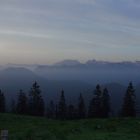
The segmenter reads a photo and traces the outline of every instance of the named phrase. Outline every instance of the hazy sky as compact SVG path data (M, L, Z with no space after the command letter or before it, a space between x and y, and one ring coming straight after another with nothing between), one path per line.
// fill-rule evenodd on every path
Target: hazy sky
M113 61L136 60L140 60L140 0L0 0L0 64L11 63L38 63L42 64L51 63L65 59L76 59L81 61L85 61L89 59L106 60Z

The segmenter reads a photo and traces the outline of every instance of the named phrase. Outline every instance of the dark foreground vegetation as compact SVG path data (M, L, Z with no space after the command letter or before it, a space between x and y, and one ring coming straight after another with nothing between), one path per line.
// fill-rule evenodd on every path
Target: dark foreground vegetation
M135 101L136 99L135 95L135 91L132 83L129 84L125 94L121 110L119 114L115 116L111 116L112 108L110 102L110 97L109 92L107 88L102 89L100 85L97 85L93 93L93 97L90 101L88 105L89 106L85 105L85 101L81 93L75 105L69 104L66 102L64 90L61 91L60 98L57 103L52 101L46 105L42 96L41 97L41 92L40 87L36 81L32 86L28 94L21 90L19 92L16 101L12 101L12 103L10 107L10 111L7 110L5 97L3 92L1 90L0 93L0 130L9 130L9 139L12 140L86 140L84 139L91 140L140 140L140 119L136 117ZM9 112L7 114L4 112Z
M74 120L66 120L64 121L47 119L43 117L32 117L20 115L4 114L0 114L0 129L8 129L9 131L9 140L139 140L140 138L140 119L138 118L132 119L134 118L123 118L103 119L94 119Z
M93 96L90 101L88 105L89 106L85 105L85 102L83 97L82 94L80 94L76 104L75 105L71 104L67 104L64 93L64 90L61 91L60 98L58 102L55 102L51 101L46 105L42 96L40 87L36 81L32 86L28 94L24 93L23 89L19 91L16 101L12 101L12 103L10 107L10 112L12 113L24 115L41 116L45 116L45 117L53 119L68 120L92 118L105 118L112 117L112 112L113 108L111 106L110 101L110 97L109 92L107 88L102 89L100 85L97 85L93 93ZM124 99L121 110L118 115L118 116L127 117L136 117L136 113L135 102L136 99L135 94L135 90L133 86L132 82L130 82L127 89L126 88L126 92L124 95ZM8 112L6 108L6 102L4 94L1 90L0 92L0 111L1 113Z

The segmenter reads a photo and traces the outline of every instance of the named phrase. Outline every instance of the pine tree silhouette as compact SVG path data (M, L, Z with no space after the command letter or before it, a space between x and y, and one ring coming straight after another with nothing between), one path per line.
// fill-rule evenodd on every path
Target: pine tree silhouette
M69 104L67 111L68 109L67 114L67 118L71 120L76 118L76 115L74 106L71 104L70 106Z
M27 114L28 111L27 102L28 104L26 94L21 90L20 90L18 95L17 108L17 113L20 114Z
M130 82L125 95L123 104L122 109L122 116L125 117L135 117L136 116L135 101L136 99L135 92L132 82Z
M91 99L89 106L88 115L90 118L94 118L92 117L97 118L98 118L102 117L101 106L101 101L102 93L100 85L97 85L95 90L94 91L94 96L92 100Z
M66 115L67 111L66 103L64 94L64 90L62 90L61 93L60 102L59 100L58 109L58 118L63 120L66 119Z
M83 96L81 95L83 94L80 94L78 106L78 118L81 119L85 118L86 116L86 109Z
M16 113L17 109L16 106L16 102L13 98L11 101L11 108L10 112L12 113Z
M5 112L6 111L5 104L5 98L4 94L0 89L0 112Z
M40 87L37 83L36 81L35 83L33 83L32 87L29 94L29 114L32 115L39 116L43 116L44 114L45 108L44 101L41 95L41 92Z
M110 109L110 96L106 87L103 91L103 93L101 99L101 117L105 118L109 117Z
M51 100L49 105L47 109L47 117L53 119L55 118L55 105L53 101L54 100Z

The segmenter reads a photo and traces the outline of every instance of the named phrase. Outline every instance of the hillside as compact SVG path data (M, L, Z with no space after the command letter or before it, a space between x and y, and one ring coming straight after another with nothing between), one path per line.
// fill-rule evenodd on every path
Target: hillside
M8 129L9 131L9 139L12 140L64 140L86 140L84 139L91 140L139 140L140 138L140 119L133 119L129 118L125 119L99 119L89 120L63 121L59 121L49 120L45 118L38 118L34 117L22 116L7 114L0 114L0 129Z
M1 70L0 71L0 89L5 93L7 108L9 109L10 104L11 106L11 102L14 98L15 101L17 98L17 94L20 88L21 89L22 89L28 94L33 82L36 81L38 82L41 88L42 92L42 94L47 105L51 99L57 103L59 99L62 88L65 92L65 94L66 100L68 104L76 104L80 93L82 93L85 100L86 106L88 106L91 99L93 95L93 92L95 88L97 83L95 84L94 80L96 80L96 77L92 76L93 82L94 83L90 83L80 80L70 80L70 79L66 80L56 80L48 79L42 76L41 76L33 71L23 67L9 67L9 68ZM126 90L127 86L122 84L120 83L122 82L114 82L108 83L109 80L105 78L103 73L102 77L107 81L104 85L103 82L99 82L99 84L102 84L102 88L108 87L109 93L111 97L111 104L113 113L116 114L118 113L120 109L122 104L122 100ZM139 82L136 87L135 86L137 98L137 102L139 102L139 91L140 93ZM75 76L70 76L75 78L77 77ZM67 78L67 76L63 76L65 77ZM71 73L66 72L69 74ZM136 78L140 79L139 77Z
M116 82L125 85L127 85L129 81L133 81L135 84L139 84L140 82L140 77L139 73L140 69L140 64L138 61L134 62L112 62L102 61L90 60L85 63L81 63L75 60L66 60L64 61L56 63L58 64L48 65L38 65L34 71L36 73L41 76L51 80L77 80L85 82L91 84L95 85L98 83L104 84L109 83Z

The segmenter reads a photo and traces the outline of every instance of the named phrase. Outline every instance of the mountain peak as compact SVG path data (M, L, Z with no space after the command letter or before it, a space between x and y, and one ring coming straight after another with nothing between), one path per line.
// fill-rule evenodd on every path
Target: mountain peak
M68 60L64 60L55 64L57 66L71 66L80 65L81 64L78 60L74 60L66 59Z
M106 61L98 61L94 59L93 60L89 60L85 63L88 64L107 64L111 62Z

